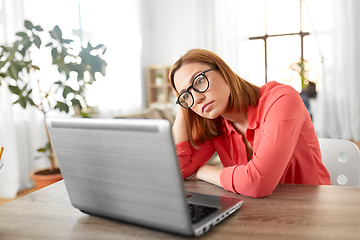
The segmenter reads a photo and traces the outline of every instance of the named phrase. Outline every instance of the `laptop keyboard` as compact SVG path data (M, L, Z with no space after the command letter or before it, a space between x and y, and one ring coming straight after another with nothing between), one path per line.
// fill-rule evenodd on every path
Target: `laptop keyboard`
M188 203L192 221L194 224L198 222L204 218L217 210L218 210L218 208L201 205L196 204Z

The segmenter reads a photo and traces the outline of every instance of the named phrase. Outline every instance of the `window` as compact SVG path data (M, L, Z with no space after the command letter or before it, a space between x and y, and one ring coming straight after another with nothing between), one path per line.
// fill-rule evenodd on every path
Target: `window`
M268 82L273 80L293 86L296 90L301 91L301 79L299 74L294 68L301 59L305 59L305 70L307 73L307 80L317 83L321 77L321 59L314 39L310 34L310 24L306 9L306 7L301 0L258 0L254 6L250 8L253 13L251 18L252 24L250 32L250 37L247 46L251 58L247 65L249 73L248 80L260 86Z

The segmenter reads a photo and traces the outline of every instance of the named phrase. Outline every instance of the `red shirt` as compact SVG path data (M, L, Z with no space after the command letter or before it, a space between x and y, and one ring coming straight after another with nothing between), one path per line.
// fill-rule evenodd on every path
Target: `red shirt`
M274 81L264 85L260 89L260 98L256 107L249 107L247 111L248 123L246 137L253 148L253 155L250 161L247 160L246 147L241 134L237 132L230 121L222 118L222 125L219 129L220 134L208 142L199 145L199 149L193 149L188 141L176 144L177 152L182 174L184 178L191 176L198 168L205 164L216 150L224 167L220 177L221 184L224 189L240 194L253 197L263 197L271 194L278 183L286 183L319 185L323 184L330 185L330 176L322 162L319 144L310 116L298 92L291 87Z

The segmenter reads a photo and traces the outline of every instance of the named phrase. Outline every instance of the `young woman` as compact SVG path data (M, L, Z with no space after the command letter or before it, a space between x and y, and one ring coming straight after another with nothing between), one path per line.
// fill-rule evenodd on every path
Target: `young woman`
M322 162L318 140L309 114L299 94L292 87L272 81L264 85L260 88L246 81L233 72L221 58L212 52L200 49L195 49L189 51L174 64L170 72L170 78L171 84L178 96L177 102L181 107L176 117L173 128L173 134L182 174L185 179L191 176L218 185L229 191L252 197L263 197L271 194L278 183L311 184L315 185L330 184L330 176ZM204 165L216 151L224 167Z

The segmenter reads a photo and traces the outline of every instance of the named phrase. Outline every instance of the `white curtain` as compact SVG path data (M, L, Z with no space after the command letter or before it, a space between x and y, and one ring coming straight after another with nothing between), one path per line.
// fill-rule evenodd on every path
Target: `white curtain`
M319 88L317 111L315 114L315 125L319 136L324 137L348 139L358 141L360 140L360 44L360 1L356 0L312 0L306 2L313 27L312 34L315 35L321 55L323 59L323 81Z
M244 65L241 59L246 59L244 58L239 58L239 54L241 54L242 46L249 40L249 25L245 24L249 16L249 2L244 0L197 0L197 20L198 46L212 51L219 55L235 72L242 76L247 76L246 68L242 67Z
M73 30L79 30L79 11L78 6L80 2L81 10L82 30L86 33L93 46L102 43L108 48L104 57L108 64L106 77L98 76L95 84L88 89L87 100L90 105L99 107L100 117L110 118L132 109L141 108L142 99L141 90L141 51L140 0L133 1L123 0L119 1L103 0L99 6L99 1L91 0L81 0L77 1L71 0L56 1L40 0L0 0L0 44L7 44L15 41L15 32L24 30L23 24L25 19L32 21L34 25L40 25L44 28L43 37L44 46L49 39L45 39L47 31L51 30L55 25L59 25L65 37L73 38ZM38 148L45 146L47 140L42 113L32 106L24 110L18 105L12 106L13 99L6 85L0 88L0 146L4 146L4 154L2 158L6 161L4 170L0 176L0 197L14 198L19 190L32 187L34 182L28 177L31 170L48 167L49 163L47 157L37 153ZM59 76L56 69L51 67L51 59L47 51L33 51L34 63L41 68L40 76L45 80L41 82L46 85L58 80ZM48 116L59 116L59 112L55 111ZM37 100L35 95L33 100Z
M141 109L143 100L141 89L142 88L141 73L141 48L142 44L141 25L141 2L138 0L119 0L121 1L105 0L101 1L101 5L98 0L81 0L82 27L84 31L91 33L93 42L98 43L102 43L108 48L104 57L108 64L106 69L107 73L105 77L99 76L98 81L91 86L87 95L87 100L90 105L98 106L101 118L110 118L121 115L128 112ZM95 11L99 14L94 17Z
M0 197L9 198L14 198L19 190L32 187L33 183L29 176L29 172L35 168L48 166L45 157L35 161L36 149L44 146L46 142L46 138L42 115L37 109L30 107L23 109L18 105L11 105L14 100L6 84L0 87L0 145L4 147L4 152L2 158L5 163L4 169L0 176ZM0 44L8 44L14 41L16 32L23 29L24 16L23 9L23 0L18 0L12 1L0 0Z

